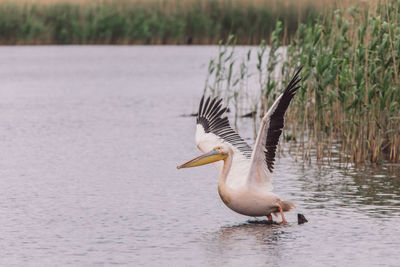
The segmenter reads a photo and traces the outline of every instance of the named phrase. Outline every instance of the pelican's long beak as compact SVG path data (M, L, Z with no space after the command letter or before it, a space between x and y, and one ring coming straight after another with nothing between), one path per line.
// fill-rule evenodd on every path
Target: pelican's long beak
M220 151L213 150L209 152L193 159L181 165L177 166L177 169L184 168L194 167L203 165L226 159L228 156L228 154L219 152Z

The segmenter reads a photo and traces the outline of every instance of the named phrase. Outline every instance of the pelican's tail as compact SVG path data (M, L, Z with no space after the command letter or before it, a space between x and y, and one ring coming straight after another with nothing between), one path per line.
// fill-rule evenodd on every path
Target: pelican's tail
M281 201L281 206L284 212L289 211L295 208L296 207L296 203L291 201Z
M282 208L282 209L284 212L289 211L295 208L296 207L296 203L292 201L281 201L280 204ZM276 218L279 214L279 210L278 210L274 212L273 213Z

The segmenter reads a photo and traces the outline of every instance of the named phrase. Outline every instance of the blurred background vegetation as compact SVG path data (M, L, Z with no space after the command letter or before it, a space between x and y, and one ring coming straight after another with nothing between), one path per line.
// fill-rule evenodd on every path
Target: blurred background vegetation
M284 43L288 43L300 24L310 20L314 20L336 6L345 5L343 1L325 0L320 1L304 0L299 1L289 0L152 0L110 0L106 1L86 0L24 0L20 1L0 0L0 44L175 44L216 44L221 40L226 40L231 33L237 37L237 44L260 44L261 40L266 40L269 44L269 38L277 20L282 21L284 30L281 37Z
M282 48L283 42L280 37L284 29L284 24L278 20L269 39L271 43L267 47L264 42L257 48L250 48L245 55L239 56L235 48L235 36L230 37L230 41L220 46L219 55L210 61L206 89L211 94L223 96L231 104L235 118L247 113L254 115L255 130L256 124L289 81L296 70L302 65L302 86L288 111L284 143L288 144L295 157L309 160L314 156L320 161L334 161L359 164L365 163L400 162L400 84L399 80L400 58L400 0L388 1L356 3L345 8L333 9L315 19L300 23L288 46Z

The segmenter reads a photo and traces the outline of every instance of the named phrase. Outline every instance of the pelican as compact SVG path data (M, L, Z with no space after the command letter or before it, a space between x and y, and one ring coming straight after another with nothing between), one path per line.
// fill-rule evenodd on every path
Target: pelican
M201 98L198 111L195 140L197 146L204 154L176 167L179 169L200 166L214 162L220 174L218 184L218 192L221 199L227 207L240 214L254 217L267 216L268 220L272 222L272 215L280 214L283 224L287 223L283 212L289 211L295 207L295 202L281 200L278 195L273 193L272 176L277 146L284 124L284 115L292 99L299 88L301 66L292 78L286 88L275 101L263 118L260 127L253 150L231 127L225 112L227 108L222 108L222 99L208 97L205 101L205 95Z

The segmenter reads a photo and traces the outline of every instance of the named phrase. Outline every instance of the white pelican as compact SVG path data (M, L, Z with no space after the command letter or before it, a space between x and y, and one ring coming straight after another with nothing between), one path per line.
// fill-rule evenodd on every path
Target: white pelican
M272 214L281 213L282 223L286 223L284 212L294 208L295 204L290 201L284 201L272 192L272 175L277 145L284 125L284 116L289 104L299 87L300 80L299 75L301 68L295 74L287 87L270 108L262 120L256 141L253 149L230 127L228 119L224 114L227 108L221 108L221 99L209 97L204 101L204 95L200 102L197 118L197 125L195 139L196 145L204 154L176 167L179 169L198 166L215 162L220 174L218 185L218 192L224 204L234 211L243 215L255 217L265 216L272 222Z

